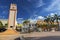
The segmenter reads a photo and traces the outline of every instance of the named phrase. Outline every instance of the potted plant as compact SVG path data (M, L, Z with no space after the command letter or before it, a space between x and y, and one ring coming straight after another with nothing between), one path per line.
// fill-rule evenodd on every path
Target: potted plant
M47 31L47 24L42 24L42 27L43 31Z
M56 31L56 26L58 25L52 24L51 25L51 31L54 32Z

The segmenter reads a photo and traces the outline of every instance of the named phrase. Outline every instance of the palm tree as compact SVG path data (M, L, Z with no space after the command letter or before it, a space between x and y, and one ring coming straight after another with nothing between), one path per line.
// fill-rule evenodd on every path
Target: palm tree
M60 20L60 15L55 14L54 16L54 20L56 20L58 27L59 30L59 24L58 20Z
M45 17L45 20L44 21L48 22L46 23L50 22L52 24L53 21L53 24L55 19L53 15L53 17L49 15L50 16Z
M50 22L52 25L52 21L54 24L55 19L58 26L58 30L59 28L59 24L58 20L60 20L60 15L54 14L54 16L53 17L49 15L47 18L46 16L44 21L48 22L46 23Z
M43 21L47 22L48 26L47 24L48 28L49 29L50 29L52 24L53 24L55 19L54 20L54 15L53 17L49 15L50 16L45 17L45 20Z
M52 18L49 14L49 16L46 16L44 21L48 23L50 22L52 25Z
M58 20L60 20L60 16L56 14L55 13L54 18L58 24Z

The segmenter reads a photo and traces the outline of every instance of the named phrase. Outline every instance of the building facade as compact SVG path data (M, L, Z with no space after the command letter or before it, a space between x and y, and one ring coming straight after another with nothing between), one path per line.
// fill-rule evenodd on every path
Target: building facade
M7 22L8 24L8 19L0 19L0 20L2 23L4 27Z

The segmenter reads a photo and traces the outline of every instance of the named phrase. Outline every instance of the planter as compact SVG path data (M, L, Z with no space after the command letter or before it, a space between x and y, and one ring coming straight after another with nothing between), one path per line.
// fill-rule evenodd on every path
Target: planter
M55 28L51 28L51 32L55 32L56 31Z
M41 32L42 32L42 28L38 28L38 31Z

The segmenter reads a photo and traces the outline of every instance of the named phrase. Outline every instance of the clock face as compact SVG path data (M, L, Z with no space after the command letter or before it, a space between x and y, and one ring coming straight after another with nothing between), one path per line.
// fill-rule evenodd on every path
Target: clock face
M15 9L15 7L12 8Z
M13 5L12 9L16 9L15 5L14 7Z
M14 6L13 9L15 8Z

